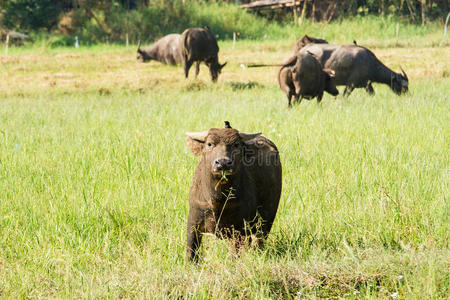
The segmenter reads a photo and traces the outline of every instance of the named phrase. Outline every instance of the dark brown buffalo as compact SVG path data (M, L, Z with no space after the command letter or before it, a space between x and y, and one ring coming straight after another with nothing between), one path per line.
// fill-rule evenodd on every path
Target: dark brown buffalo
M300 50L305 46L308 44L312 43L321 44L328 44L328 42L326 40L322 39L320 39L308 36L309 35L305 35L297 41L294 47L294 54L297 54L299 50Z
M138 44L137 55L137 60L141 62L146 62L152 60L156 60L161 62L167 64L175 65L181 62L181 57L179 51L179 44L180 34L170 34L163 37L150 46L142 49L140 49L140 40Z
M317 97L317 102L320 102L323 96L323 92L325 91L335 96L339 94L334 79L334 71L327 69L323 69L319 61L311 53L301 50L297 55L290 58L285 65L280 68L278 75L278 79L280 87L286 94L288 98L288 107L291 106L292 97L294 97L294 102L301 98L310 99Z
M179 45L182 62L186 79L188 76L190 68L195 61L196 65L196 77L199 72L199 65L202 61L208 66L213 83L216 81L222 69L226 64L219 64L218 57L219 48L216 40L213 34L208 27L203 28L190 28L185 30L180 37Z
M245 236L254 237L258 241L267 236L271 229L278 207L282 184L282 170L278 150L274 143L257 133L253 134L242 133L232 128L217 129L213 128L205 132L187 133L186 142L194 154L202 156L196 168L189 196L189 204L190 208L187 224L187 259L197 261L199 248L203 233L213 233L222 238L236 238L236 246Z
M406 74L402 69L402 73L396 73L383 64L375 55L372 51L364 47L355 45L346 45L342 46L327 44L308 44L302 49L311 52L318 58L324 67L334 70L336 75L336 85L345 85L344 97L350 95L354 88L365 88L369 94L375 94L371 82L379 83L383 83L389 86L397 94L407 93L409 80Z

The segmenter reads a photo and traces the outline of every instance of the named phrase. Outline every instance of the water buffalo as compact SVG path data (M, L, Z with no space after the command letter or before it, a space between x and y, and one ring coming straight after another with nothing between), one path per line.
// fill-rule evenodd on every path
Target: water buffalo
M257 133L250 134L241 132L232 128L221 129L213 128L206 132L187 133L186 143L195 155L201 155L200 160L195 170L189 196L189 214L187 224L187 259L196 261L203 233L212 233L221 238L234 238L238 248L246 236L253 237L259 242L267 236L271 229L278 207L282 184L282 170L278 150L273 142Z
M299 50L300 50L305 46L308 44L312 43L319 44L328 44L328 42L326 40L322 39L320 39L308 36L309 35L304 35L303 37L298 40L294 46L294 54L297 54Z
M355 45L347 45L343 46L326 44L308 44L302 49L312 52L321 62L324 67L335 71L336 85L346 85L344 96L349 96L354 88L365 88L369 94L375 94L371 82L387 84L398 95L408 91L408 78L405 72L397 73L387 67L368 49L364 47Z
M278 75L278 79L280 87L286 94L288 98L288 107L290 107L292 97L294 97L294 102L301 98L310 99L317 97L317 102L320 102L323 96L323 92L325 91L335 96L339 94L334 79L334 71L327 69L323 69L320 63L314 55L307 51L300 50L298 54L291 57L285 65L280 68Z
M218 57L219 48L216 40L213 34L207 26L203 28L188 28L181 35L179 43L181 57L186 79L188 76L189 70L193 63L196 62L196 77L199 72L199 63L204 62L208 66L213 83L216 81L222 69L226 64L219 64Z
M156 60L161 62L167 64L175 65L181 62L181 58L179 50L179 44L180 34L170 34L163 37L157 41L152 45L143 49L140 49L140 40L138 44L137 55L137 60L141 62L146 62L152 60Z

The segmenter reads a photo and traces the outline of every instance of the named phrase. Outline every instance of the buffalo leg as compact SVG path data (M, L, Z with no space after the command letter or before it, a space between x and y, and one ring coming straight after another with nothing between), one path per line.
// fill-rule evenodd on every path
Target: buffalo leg
M323 91L321 92L317 95L317 103L320 103L323 97Z
M197 77L199 73L199 70L200 62L196 61L198 62L195 62L195 77Z
M288 93L287 97L288 99L288 108L292 107L291 106L291 100L293 96L291 93Z
M189 71L193 63L194 62L190 60L186 60L184 63L184 66L185 78L188 78Z
M347 85L344 91L343 95L344 97L348 97L352 92L354 88L354 86L352 85Z
M198 261L198 253L202 238L201 229L199 222L195 222L195 218L191 212L189 214L187 226L187 240L186 259L194 262Z
M374 95L375 93L371 83L372 82L368 82L365 88L368 94L370 95Z

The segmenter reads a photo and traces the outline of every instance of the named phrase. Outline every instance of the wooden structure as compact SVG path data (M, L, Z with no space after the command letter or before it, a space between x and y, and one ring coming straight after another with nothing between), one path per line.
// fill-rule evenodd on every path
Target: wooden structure
M258 1L254 1L249 3L243 4L238 7L243 8L245 8L251 10L277 9L287 7L293 7L293 8L298 6L303 2L306 0L260 0Z
M240 5L240 8L257 11L290 8L293 12L294 22L299 21L297 12L301 12L300 21L306 17L306 15L310 16L313 21L325 21L330 22L334 18L338 17L339 13L338 3L341 1L331 0L260 0Z

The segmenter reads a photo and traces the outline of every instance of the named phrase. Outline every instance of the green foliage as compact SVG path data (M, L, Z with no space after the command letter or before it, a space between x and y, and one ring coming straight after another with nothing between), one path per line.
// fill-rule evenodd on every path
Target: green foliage
M4 13L3 22L4 25L12 29L27 30L25 31L44 29L49 30L53 28L57 23L61 12L61 8L58 1L46 0L35 0L31 1L25 0L9 0L6 5L6 9Z
M144 41L150 41L169 33L180 32L189 27L202 27L208 25L216 35L218 39L227 39L231 38L234 32L239 32L241 36L248 39L261 38L270 35L273 37L280 34L283 30L282 26L251 14L233 5L227 5L221 2L215 3L188 2L184 5L180 2L175 2L170 6L151 6L137 10L126 11L117 6L111 13L104 17L104 22L106 26L110 31L110 36L112 41L123 41L128 31L130 40L136 41L140 39ZM96 23L89 21L85 25L80 35L97 38L102 34L102 28ZM107 35L104 31L102 35Z
M96 22L91 20L83 24L83 29L75 32L69 36L61 35L34 34L33 38L39 44L53 47L68 46L74 46L74 36L78 36L82 47L99 43L111 42L123 45L126 37L126 30L119 30L124 26L129 26L129 40L131 44L136 43L139 39L146 43L150 43L166 34L176 32L181 33L185 26L201 26L209 25L219 40L229 40L234 32L240 33L237 37L238 41L248 40L285 41L289 39L293 42L305 34L325 39L332 43L347 44L354 40L361 44L369 47L416 46L431 46L444 45L449 42L442 39L441 28L435 25L421 26L409 23L392 16L378 17L373 16L346 18L329 23L322 23L305 20L300 25L286 24L281 25L247 14L241 19L238 14L242 11L236 10L236 22L232 22L233 14L224 14L222 19L205 19L200 16L209 14L209 10L196 10L195 18L199 22L186 21L183 26L178 27L169 22L164 26L158 26L151 21L157 18L152 15L160 10L144 9L138 12L133 12L130 23L126 24L120 14L113 14L109 17L114 25L115 39L111 39L111 35L106 35ZM270 49L277 50L280 46L270 45ZM397 23L399 27L399 33L397 38L396 31ZM220 9L215 9L219 13Z
M126 1L84 1L73 7L73 1L63 0L58 1L44 0L29 1L15 0L0 3L3 13L3 24L13 29L37 32L41 29L51 30L51 34L66 34L72 38L77 35L83 45L110 42L124 42L128 33L129 41L135 42L139 39L148 43L168 33L180 32L189 27L200 27L208 25L216 35L219 40L230 39L235 31L240 39L284 39L288 37L297 37L304 32L338 40L345 36L346 42L356 39L360 40L369 37L378 40L385 34L393 36L397 22L401 25L400 35L405 35L405 29L422 35L437 25L419 27L412 24L406 19L397 17L398 13L391 9L393 1L385 1L381 7L379 1L367 1L363 3L352 1L345 2L349 9L347 13L342 11L339 18L333 20L331 24L341 23L343 26L331 26L327 23L312 23L308 17L298 25L293 25L291 12L282 21L272 21L241 9L236 4L227 4L223 1L187 1L183 4L180 0L166 2L162 1L151 1L149 6L145 1L130 1L130 10ZM65 42L49 42L50 45L58 46L68 44ZM439 7L433 4L430 11L438 11ZM384 11L382 18L374 15ZM403 10L407 6L403 0ZM331 32L335 29L341 32ZM352 14L352 9L357 9ZM370 14L364 17L360 15Z

